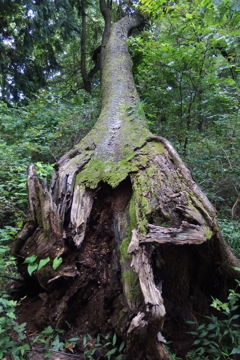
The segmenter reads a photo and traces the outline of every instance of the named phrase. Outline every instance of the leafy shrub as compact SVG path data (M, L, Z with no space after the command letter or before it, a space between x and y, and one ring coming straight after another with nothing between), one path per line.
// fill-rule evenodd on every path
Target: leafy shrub
M24 331L25 329L26 323L19 325L16 321L15 309L17 302L9 299L8 295L2 292L0 299L0 358L2 358L10 352L14 359L15 360L20 360L26 359L26 353L30 348L29 344L26 341L26 336Z
M239 221L236 220L220 219L219 222L220 227L222 231L224 238L233 251L235 255L239 258L240 258L240 225Z
M240 325L236 321L240 315L235 313L239 307L237 304L240 298L240 294L234 290L230 290L227 302L222 302L217 299L213 299L211 306L213 307L224 315L224 319L222 320L213 315L205 317L209 322L199 325L196 330L189 333L196 337L196 339L193 343L193 350L188 353L187 359L192 360L200 360L204 359L213 360L232 360L235 354L240 354ZM191 324L196 325L194 322L187 322ZM240 281L237 281L238 285L240 285Z
M104 356L109 360L113 358L111 357L113 356L115 360L123 360L124 356L122 352L125 346L125 342L124 341L119 344L118 343L116 334L113 335L112 340L109 340L109 336L106 336L99 334L97 336L94 340L90 334L86 334L83 338L83 345L85 349L84 354L86 358L91 360L95 359L94 355L97 349L100 348L104 348L108 350ZM93 343L94 345L91 344Z
M31 339L31 346L33 350L34 348L34 344L38 344L43 346L42 350L45 350L44 357L46 358L50 358L53 351L58 351L65 350L63 349L71 346L72 349L75 345L75 342L80 338L69 339L66 346L66 343L59 338L64 334L64 330L60 329L55 329L50 326L47 326L41 333Z
M15 262L15 258L11 255L10 254L10 246L13 238L19 230L19 227L7 226L6 226L2 229L0 229L0 297L2 294L7 288L7 279L12 277L16 278L17 276L17 271ZM21 222L17 225L21 226Z

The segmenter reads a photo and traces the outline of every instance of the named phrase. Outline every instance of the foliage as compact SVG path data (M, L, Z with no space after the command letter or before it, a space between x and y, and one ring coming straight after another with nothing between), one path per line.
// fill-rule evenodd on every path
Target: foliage
M83 354L87 357L86 358L91 360L95 358L94 355L97 349L100 348L106 348L107 350L104 356L109 360L110 360L113 355L115 360L123 360L124 356L122 352L125 346L125 342L124 341L119 344L121 345L118 345L117 337L116 334L114 334L111 341L109 340L109 336L104 336L100 334L96 335L98 336L94 340L90 334L86 334L83 339L83 344L86 349Z
M26 331L26 323L19 325L16 321L15 309L17 302L9 299L8 295L2 294L0 301L0 356L2 358L10 352L14 359L19 360L27 359L35 349L36 344L43 346L41 350L45 350L44 358L48 358L51 357L52 351L62 351L67 350L73 353L76 343L79 339L78 337L71 338L67 340L63 341L59 338L64 334L64 330L58 329L54 329L50 326L46 327L40 334L29 336Z
M237 150L240 139L239 94L239 26L234 21L238 13L228 17L227 13L221 17L218 5L224 6L234 4L229 1L216 2L206 1L187 2L183 1L172 2L143 0L141 10L150 14L154 20L151 24L151 28L142 32L141 36L133 37L129 40L130 48L134 63L133 69L140 96L143 103L149 127L152 132L168 138L174 145L191 170L196 181L203 189L220 212L220 216L227 218L239 214L239 206L234 208L234 214L230 214L238 197L239 190L240 164Z
M52 165L62 155L73 147L91 128L94 124L99 112L99 101L86 96L79 96L79 99L73 98L67 102L60 101L57 95L47 94L44 91L39 97L32 101L25 107L15 107L10 109L3 103L0 102L0 117L1 121L0 134L0 159L1 163L0 176L0 198L2 205L0 211L0 226L4 226L6 222L12 224L26 216L27 208L27 191L26 186L27 166L34 161L40 180L46 179L50 181L53 169Z
M53 270L56 270L61 264L63 260L62 257L57 257L53 259L53 263L52 266Z
M52 1L47 0L37 1L28 0L16 1L8 1L0 0L0 35L1 41L0 82L1 96L2 100L9 104L20 101L33 96L40 87L46 86L47 80L53 76L60 68L58 57L63 51L66 40L79 33L79 28L78 15L76 9L79 3L75 1L56 0Z
M1 55L0 66L0 99L10 106L16 103L26 105L29 99L33 99L41 88L47 88L51 91L52 87L59 88L65 98L75 95L79 90L84 88L81 69L82 55L87 59L86 72L94 67L96 60L93 55L95 50L101 43L101 36L104 26L104 22L97 2L88 2L76 0L45 0L37 1L31 0L11 1L6 4L5 0L0 0L0 37ZM83 32L82 26L83 18L87 21L87 25L84 54L81 54L80 38ZM93 80L94 90L99 87L99 76ZM114 4L112 7L114 15L120 5ZM87 10L82 10L87 4Z
M213 299L211 306L220 311L223 316L223 319L217 317L213 315L206 317L208 323L201 324L196 331L192 331L189 333L197 338L193 343L194 349L188 353L187 358L196 360L206 358L210 360L234 359L233 354L240 354L240 326L236 321L240 315L235 313L239 307L238 303L240 298L240 294L234 290L230 290L227 302L223 302L217 299ZM187 323L196 324L193 322L189 322ZM240 282L237 281L239 287Z
M24 331L25 329L26 323L19 325L16 321L15 309L17 302L9 299L8 295L2 292L0 299L0 357L2 358L10 352L15 360L26 359L26 352L30 349L29 345L26 341L26 336Z
M31 346L34 350L34 344L43 345L43 349L41 350L45 350L44 357L46 358L50 358L52 354L53 351L63 351L67 349L68 350L73 354L76 343L79 339L79 337L69 338L71 339L66 340L62 340L63 334L64 334L64 330L60 329L54 329L50 326L47 326L41 333L36 336L32 336L31 339Z
M20 229L21 223L19 223L17 227L10 226L6 226L2 229L0 229L0 297L6 293L4 292L8 290L8 279L14 278L19 279L19 275L18 277L17 272L15 261L15 258L11 255L10 254L10 246L13 239L16 234Z
M171 342L168 342L167 345L165 343L164 346L166 349L171 360L182 360L182 359L178 357L175 353L172 353L170 348Z
M229 221L228 219L220 219L219 222L220 227L224 238L235 254L239 259L240 257L240 225L238 220L233 220Z
M30 276L32 275L32 274L35 270L39 270L50 262L50 257L44 258L37 261L37 255L33 255L31 256L26 258L23 263L26 264L27 264L27 270ZM63 260L61 257L55 257L53 260L52 266L53 270L57 270L57 269L61 264Z
M219 212L219 217L228 218L236 216L239 212L239 207L233 208L238 197L239 187L239 171L240 161L237 150L238 144L240 139L239 126L237 122L230 131L231 122L229 118L219 123L215 123L210 126L206 135L196 133L191 135L191 141L187 149L183 155L184 159L192 171L194 178L215 206Z
M13 238L19 230L21 224L19 223L17 228L9 225L0 230L0 358L2 358L10 351L16 360L25 359L26 351L29 350L29 346L26 341L26 336L24 332L26 323L19 325L16 321L15 309L17 305L17 301L11 300L8 293L9 281L13 279L19 280L16 269L15 258L9 254L9 248Z

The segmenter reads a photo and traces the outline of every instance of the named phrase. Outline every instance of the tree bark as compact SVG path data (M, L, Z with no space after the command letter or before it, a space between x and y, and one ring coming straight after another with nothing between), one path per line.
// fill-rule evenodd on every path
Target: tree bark
M38 307L34 320L39 327L50 323L54 326L64 326L65 322L71 323L78 333L99 333L115 332L126 341L125 359L170 359L164 344L164 336L173 341L174 350L182 355L189 349L186 320L198 320L209 312L211 296L224 297L231 280L240 276L232 267L240 265L223 239L217 223L215 210L194 181L188 168L184 165L176 151L166 139L152 135L147 128L144 113L141 107L131 71L132 65L126 41L129 31L143 22L143 17L135 15L131 18L123 18L112 26L110 37L105 48L102 78L102 111L94 128L75 148L66 154L57 163L49 191L39 183L34 166L30 166L28 172L29 217L16 239L12 252L19 258L19 268L25 279L29 279L24 259L34 254L40 259L50 257L52 261L32 274L41 286L43 295L39 296ZM62 257L63 261L58 269L53 270L52 263L55 257Z

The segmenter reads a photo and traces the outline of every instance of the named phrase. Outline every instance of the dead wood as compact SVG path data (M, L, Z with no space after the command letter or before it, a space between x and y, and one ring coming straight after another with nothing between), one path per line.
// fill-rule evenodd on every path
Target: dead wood
M239 278L240 274L232 268L240 264L224 241L217 223L215 210L193 179L189 170L183 163L173 146L165 139L151 135L145 125L145 118L141 109L131 70L132 65L126 41L130 29L136 27L144 20L137 16L132 18L125 18L114 24L104 54L104 64L102 78L102 109L98 122L89 134L80 143L57 162L50 189L40 184L33 164L28 169L29 216L12 249L19 260L19 270L28 282L29 276L23 263L26 257L36 254L39 260L50 256L51 262L41 269L34 272L33 279L42 286L42 292L35 294L35 300L27 299L22 303L22 308L33 307L32 323L41 328L49 324L60 327L70 323L76 334L116 333L126 341L125 359L169 359L164 343L164 336L172 340L175 351L184 356L190 345L186 320L199 320L209 313L211 296L223 298L234 278ZM54 258L62 256L63 262L55 271L52 266Z

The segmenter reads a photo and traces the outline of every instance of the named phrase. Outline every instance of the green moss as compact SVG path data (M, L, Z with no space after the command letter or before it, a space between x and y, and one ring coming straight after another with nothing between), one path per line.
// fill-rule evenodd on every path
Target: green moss
M135 198L133 194L128 206L129 218L129 224L126 224L127 228L127 234L125 238L123 239L119 248L120 252L120 262L122 265L125 261L126 257L130 258L131 256L127 254L128 247L130 243L132 235L132 231L133 229L137 229L137 223L135 205Z
M162 143L158 142L153 142L151 143L153 148L154 148L154 152L157 154L163 154L167 156L168 153L167 152L165 149L164 145Z
M128 299L133 302L134 301L141 302L143 298L142 296L142 292L140 286L138 276L132 269L129 269L124 272L122 277L125 285L125 294Z
M136 153L128 154L128 155L125 159L121 160L117 163L113 161L105 161L100 158L92 159L77 176L76 179L77 183L82 182L87 186L91 188L95 188L100 181L103 181L107 183L113 188L114 188L122 181L128 176L128 174L134 171L137 171L137 163L132 161Z
M117 162L105 160L101 158L95 158L90 160L86 165L82 171L78 174L76 178L77 184L84 183L88 187L92 188L96 188L97 184L101 181L108 183L111 187L115 188L122 181L131 173L136 172L141 168L147 167L149 161L153 155L153 148L147 144L137 153L133 152L129 153L129 148L126 144L126 156L118 161ZM146 173L149 178L153 178L157 168L153 165L146 169ZM121 153L125 152L121 149ZM145 186L146 192L147 190L147 186ZM144 184L141 185L142 189Z
M136 201L135 200L136 206L136 215L139 233L145 234L147 230L147 228L148 220L151 215L152 211L152 207L150 202L147 197L148 193L149 193L149 189L151 189L151 180L152 179L147 176L146 172L140 172L136 174L134 184L134 190Z
M205 239L208 240L212 238L213 232L211 230L207 229L205 232Z
M128 247L130 243L131 238L129 237L131 236L127 236L127 237L123 239L119 248L120 252L120 263L121 265L124 264L125 258L128 257L130 258L130 255L127 254Z
M150 167L146 169L146 173L148 177L153 178L156 173L157 169L155 165L151 165Z

